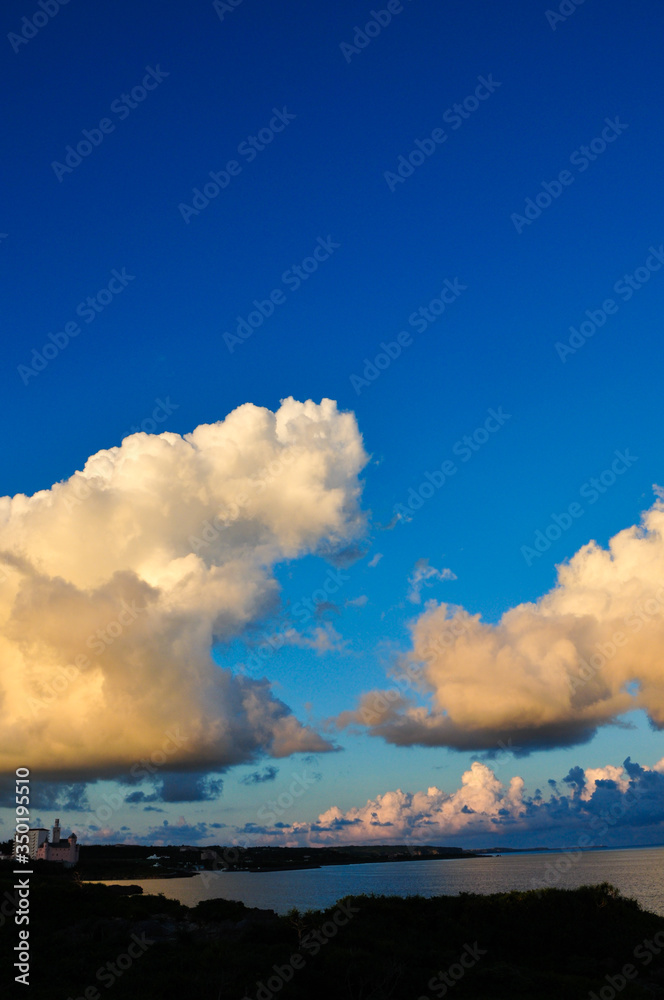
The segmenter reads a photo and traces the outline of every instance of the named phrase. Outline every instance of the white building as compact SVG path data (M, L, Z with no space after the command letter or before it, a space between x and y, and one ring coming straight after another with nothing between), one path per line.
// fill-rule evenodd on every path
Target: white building
M30 858L36 858L38 850L47 839L48 837L48 830L45 828L31 828L29 831L29 854Z
M61 839L61 830L59 820L57 817L52 830L51 842L48 841L48 830L44 828L29 828L29 855L31 859L63 862L65 866L70 867L77 863L79 856L79 847L77 843L76 833L71 833L67 839Z

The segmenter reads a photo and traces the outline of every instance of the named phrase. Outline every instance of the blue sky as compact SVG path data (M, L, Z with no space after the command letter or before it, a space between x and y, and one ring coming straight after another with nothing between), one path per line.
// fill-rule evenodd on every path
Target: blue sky
M277 7L255 0L231 6L65 5L37 30L24 25L40 8L13 0L3 7L6 128L14 154L3 161L2 239L5 433L0 495L34 494L72 476L93 455L135 432L186 434L249 403L277 412L281 400L336 400L340 411L353 411L369 459L359 474L366 525L356 543L364 556L342 566L343 579L318 623L336 638L327 652L292 643L266 659L263 672L292 713L340 746L343 752L279 758L258 747L246 761L210 769L225 781L222 796L155 804L164 816L130 803L112 813L112 838L143 834L164 820L205 841L217 835L195 824L227 823L233 837L305 767L317 776L284 821L310 823L333 805L346 812L394 789L459 788L462 773L490 747L398 746L357 726L334 731L329 720L356 708L361 693L390 686L385 674L411 646L409 629L429 599L461 607L494 625L509 608L539 600L556 582L556 568L592 539L602 546L652 507L663 472L660 409L661 309L664 293L661 205L661 8L648 1L635 13L619 2L584 3L559 20L544 5L405 1L376 29L371 6L347 0L323 7L297 2ZM569 746L535 744L528 756L487 761L503 783L520 774L531 793L579 767L620 766L627 756L650 768L662 757L661 738L639 708L598 727L592 740ZM292 607L321 587L331 565L313 550L273 562L280 602L214 645L214 661L237 672L263 633L282 630ZM72 808L83 799L54 797L71 828L91 829L103 786L89 783L89 810ZM583 509L544 551L532 555L534 540L575 502ZM409 579L420 559L455 578L424 580L418 604L408 599ZM455 471L406 517L409 495L446 463ZM243 341L236 328L274 295L263 322ZM629 458L595 496L591 480L610 470L618 453ZM42 781L87 782L64 764L60 775L35 771ZM218 172L228 171L214 197L194 196ZM560 348L586 322L574 353ZM99 144L68 155L86 136ZM272 779L241 783L251 773Z

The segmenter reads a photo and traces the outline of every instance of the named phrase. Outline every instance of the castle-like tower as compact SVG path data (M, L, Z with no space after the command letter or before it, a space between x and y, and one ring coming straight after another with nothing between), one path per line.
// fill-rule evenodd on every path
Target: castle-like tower
M56 818L52 831L52 838L50 844L47 838L48 831L44 828L31 828L29 832L29 854L32 859L62 862L67 867L71 867L77 863L79 858L79 847L76 834L72 832L67 839L62 839L59 818Z

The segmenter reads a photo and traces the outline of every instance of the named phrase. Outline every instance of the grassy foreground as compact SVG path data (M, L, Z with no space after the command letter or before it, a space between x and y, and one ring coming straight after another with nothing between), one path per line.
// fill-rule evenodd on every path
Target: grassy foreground
M3 876L0 960L8 995L23 995L35 1000L61 998L158 1000L194 997L198 1000L295 1000L424 1000L447 996L492 1000L496 998L591 998L664 997L664 919L645 911L607 884L576 889L433 897L349 896L326 910L277 916L271 911L249 909L241 903L219 899L205 901L190 909L159 895L120 895L104 885L83 885L63 879L32 879L30 905L30 989L11 988L18 932L11 911L12 883Z

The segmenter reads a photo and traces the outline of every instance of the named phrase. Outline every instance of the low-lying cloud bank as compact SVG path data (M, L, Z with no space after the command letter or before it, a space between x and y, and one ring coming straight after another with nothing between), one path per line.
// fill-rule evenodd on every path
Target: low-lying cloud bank
M171 817L139 834L126 826L119 828L104 823L105 813L90 822L80 815L73 824L79 837L86 842L131 842L149 844L199 844L313 846L352 844L421 844L472 847L524 846L575 847L647 845L661 843L664 838L664 758L650 768L627 759L622 766L610 765L598 768L573 767L561 781L549 781L544 795L539 788L529 795L521 777L515 776L505 785L487 764L477 761L463 774L460 788L448 793L434 786L419 792L389 791L345 812L335 806L320 814L313 823L300 822L293 815L306 808L306 790L319 777L305 771L287 792L279 782L267 789L255 821L240 828L215 821L191 824L183 814L174 822ZM164 812L142 801L135 806L145 812Z
M461 608L430 600L412 626L412 647L394 671L394 688L364 694L357 709L341 714L337 724L366 726L371 733L397 745L422 745L495 750L508 741L524 750L582 743L590 739L597 729L633 709L644 709L654 727L664 728L664 503L661 496L643 516L641 525L623 530L610 540L608 550L591 541L559 568L556 586L535 603L523 603L505 613L497 624L488 624Z
M212 644L236 638L278 604L278 587L272 571L278 562L323 550L329 554L346 549L364 533L358 476L367 459L353 413L340 413L332 400L300 403L290 398L275 412L246 403L218 423L198 426L191 434L131 435L120 446L92 455L81 472L35 495L0 498L0 703L3 717L0 744L0 772L11 772L20 764L61 781L91 780L100 776L124 775L139 761L155 762L171 771L214 772L265 754L281 758L298 751L327 751L332 745L298 719L273 694L268 682L239 675L212 662ZM168 789L164 799L209 796Z
M515 776L505 786L488 765L477 761L463 774L461 787L449 794L434 786L423 792L389 791L359 807L342 812L337 806L326 810L313 824L295 823L259 828L250 823L243 831L246 835L290 844L379 843L449 844L453 846L575 846L584 834L586 839L580 846L616 845L660 842L664 833L664 758L651 768L634 763L628 758L623 765L591 769L573 768L560 784L550 781L546 799L539 788L531 795L527 794L522 777Z

